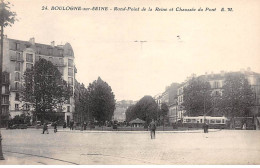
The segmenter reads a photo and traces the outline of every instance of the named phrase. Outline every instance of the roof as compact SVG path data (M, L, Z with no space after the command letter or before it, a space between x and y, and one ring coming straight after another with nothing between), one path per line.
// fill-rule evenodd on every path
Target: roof
M144 124L146 122L138 118L135 119L129 122L131 124Z
M27 41L25 41L13 39L8 38L9 42L10 42L9 46L11 50L20 51L22 51L27 48L30 48L36 51L35 52L40 55L55 56L62 57L65 55L69 55L73 57L74 57L74 53L72 48L70 44L68 43L64 44L66 45L61 45L55 46L44 44ZM15 45L17 44L15 43L19 43L20 45L19 49L16 49Z

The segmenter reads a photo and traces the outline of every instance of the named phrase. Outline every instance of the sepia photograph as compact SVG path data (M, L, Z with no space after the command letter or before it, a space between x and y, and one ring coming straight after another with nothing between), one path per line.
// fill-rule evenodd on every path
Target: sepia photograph
M0 165L67 165L71 166L80 165L132 165L256 165L260 165L260 13L260 1L250 0L209 1L199 0L82 0L0 0L0 52Z

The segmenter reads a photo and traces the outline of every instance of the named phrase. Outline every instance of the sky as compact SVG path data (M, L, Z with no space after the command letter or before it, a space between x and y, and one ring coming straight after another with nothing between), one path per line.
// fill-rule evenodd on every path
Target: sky
M57 46L68 42L73 46L77 70L76 79L87 87L93 81L100 77L110 85L117 100L138 100L145 95L155 96L156 94L164 92L166 86L174 82L181 83L191 74L202 75L206 73L218 73L222 71L237 71L250 67L252 71L260 73L260 20L260 3L252 0L224 1L205 1L149 0L112 0L108 1L96 0L9 0L13 5L12 10L16 12L19 20L11 27L6 28L5 32L8 37L25 41L34 36L36 43L50 44L53 40ZM47 6L49 10L53 6L107 7L113 10L105 11L64 11L42 10L42 6ZM174 8L178 7L185 8L216 8L218 11L188 12L172 12L154 11L155 7L164 8ZM154 10L147 12L135 11L113 11L114 7L150 7ZM221 7L232 8L234 12L220 12Z

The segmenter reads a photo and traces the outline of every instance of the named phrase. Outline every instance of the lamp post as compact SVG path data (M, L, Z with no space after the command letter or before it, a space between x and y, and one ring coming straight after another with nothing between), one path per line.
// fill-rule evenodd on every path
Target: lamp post
M0 160L4 160L4 158L2 150L2 140L1 129L2 123L1 125L2 115L2 79L3 81L2 77L2 73L3 59L3 34L4 32L3 25L1 25L1 51L0 62L1 60L0 65Z

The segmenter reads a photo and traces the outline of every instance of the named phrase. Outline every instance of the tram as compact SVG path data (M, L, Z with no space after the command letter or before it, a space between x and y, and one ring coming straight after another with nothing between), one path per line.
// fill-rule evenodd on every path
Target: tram
M183 126L186 126L191 128L196 127L202 127L204 123L207 123L209 126L209 128L220 129L228 128L227 127L228 120L227 118L223 116L224 117L216 117L206 116L190 117L186 116L184 117L183 118Z

